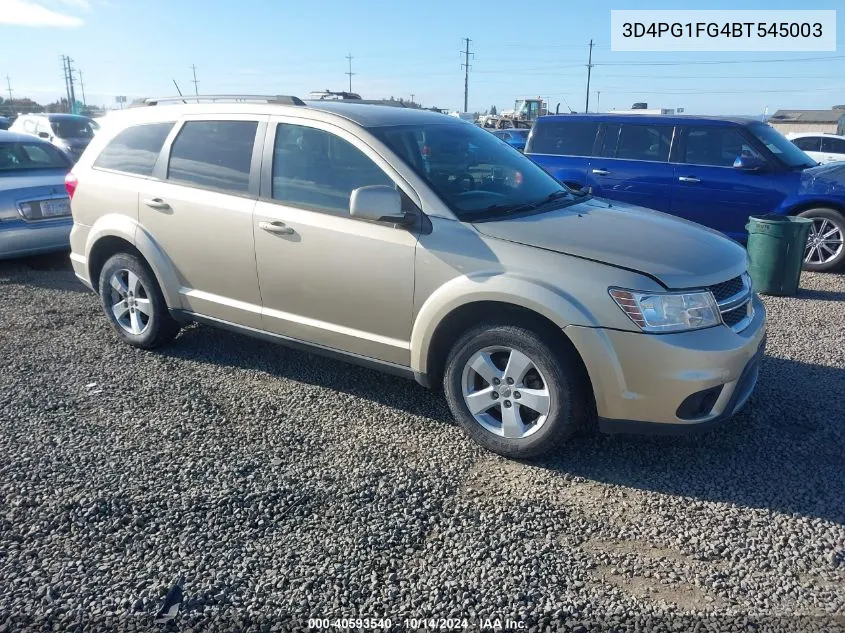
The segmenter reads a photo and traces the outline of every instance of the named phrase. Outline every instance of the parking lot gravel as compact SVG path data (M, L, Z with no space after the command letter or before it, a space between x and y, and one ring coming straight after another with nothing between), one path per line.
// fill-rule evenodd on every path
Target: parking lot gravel
M341 626L428 630L466 624L467 630L494 630L495 622L524 630L619 631L674 630L845 631L845 276L804 274L797 298L765 298L770 320L768 351L757 391L744 411L719 430L684 438L580 436L550 458L530 463L508 461L474 447L452 421L441 397L411 382L205 327L191 325L168 347L148 353L118 343L92 294L75 280L64 255L0 263L0 633L24 630L153 630L152 617L174 579L184 574L184 602L175 623L179 630L307 630L310 617Z

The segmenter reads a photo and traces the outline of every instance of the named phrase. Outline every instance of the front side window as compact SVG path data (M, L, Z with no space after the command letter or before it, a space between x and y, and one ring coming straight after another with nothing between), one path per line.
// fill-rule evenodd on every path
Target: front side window
M37 143L21 142L0 143L0 172L8 172L26 169L57 169L62 168L66 169L70 167L69 161L52 145L43 142Z
M736 127L707 126L705 127L692 127L688 130L685 141L685 147L681 162L688 164L724 167L733 167L735 161L740 156L757 158L763 160L760 154Z
M274 148L272 188L272 198L290 205L340 215L348 215L351 192L360 187L373 185L394 186L393 181L363 152L347 141L331 133L315 128L284 123L277 126Z
M50 125L56 137L64 139L74 139L78 138L85 139L91 139L94 135L94 130L89 120L82 118L69 118L51 121Z
M526 151L530 153L584 157L592 155L594 144L599 126L598 122L580 121L553 121L545 122L541 120L536 123L531 137L531 141Z
M168 180L234 193L244 193L248 191L250 169L258 122L252 121L188 121L183 125L172 146L167 176Z
M130 127L122 131L113 138L98 156L93 165L95 167L146 176L150 176L163 145L175 122L163 122L159 123L145 124Z
M616 151L615 158L622 159L664 162L668 161L672 139L673 127L664 125L625 124L621 124Z
M837 138L833 138L823 137L821 144L821 151L828 153L845 154L845 140Z
M802 169L808 167L816 166L818 163L807 155L771 126L764 123L757 123L746 127L749 131L761 143L782 163L788 167Z
M447 123L421 123L410 125L400 125L369 129L375 136L389 147L418 175L423 179L458 218L464 221L475 221L497 218L524 211L537 211L551 208L553 199L562 198L554 204L560 206L575 199L572 193L522 153L497 139L486 131L475 126Z
M820 151L821 143L821 137L801 137L793 140L792 142L799 148L804 151Z

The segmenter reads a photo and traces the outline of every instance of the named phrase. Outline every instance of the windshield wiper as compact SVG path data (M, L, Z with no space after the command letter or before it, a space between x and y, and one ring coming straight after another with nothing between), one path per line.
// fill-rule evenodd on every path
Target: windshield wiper
M569 196L571 192L563 190L558 190L538 201L513 205L491 205L484 210L489 213L516 213L521 211L534 210L542 207L551 202L560 198Z

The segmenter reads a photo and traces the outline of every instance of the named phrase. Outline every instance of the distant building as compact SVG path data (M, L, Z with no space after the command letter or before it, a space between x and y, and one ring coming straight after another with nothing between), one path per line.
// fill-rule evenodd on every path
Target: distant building
M768 123L774 127L783 134L802 132L810 132L840 134L845 134L845 105L838 105L829 110L778 110L769 118Z

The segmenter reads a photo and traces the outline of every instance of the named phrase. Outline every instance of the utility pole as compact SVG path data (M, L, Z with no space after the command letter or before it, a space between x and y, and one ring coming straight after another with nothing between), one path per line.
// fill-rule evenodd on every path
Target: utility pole
M475 54L470 52L469 47L471 40L468 38L464 38L467 47L462 52L465 56L465 62L461 65L465 70L464 104L464 112L468 112L468 75L470 67L469 60L469 56Z
M195 86L195 95L198 96L198 81L196 78L196 67L193 63L191 67L192 68L193 76L193 82Z
M415 95L414 93L411 93L411 100L412 106L415 103L414 99Z
M70 107L71 99L69 78L68 73L68 60L67 56L63 55L61 57L63 65L63 73L65 82L66 92L66 96L68 107Z
M7 80L7 85L9 97L10 114L11 112L12 114L11 110L12 106L13 96L10 80L10 78L7 74L6 78Z
M585 113L589 113L589 100L590 84L592 63L591 60L593 45L593 41L591 38L589 45L589 52L587 68L588 71L587 76L586 103L585 109Z
M85 96L84 90L83 75L82 71L80 69L79 74L80 86L82 95L83 103L84 106L87 107L87 102Z
M348 66L349 70L345 73L349 78L349 92L352 93L352 77L354 73L352 71L352 61L353 57L350 52L345 58L348 60Z
M70 100L69 104L71 113L76 113L76 104L74 79L73 75L74 71L72 64L73 60L69 57L67 57L68 78L70 90Z

